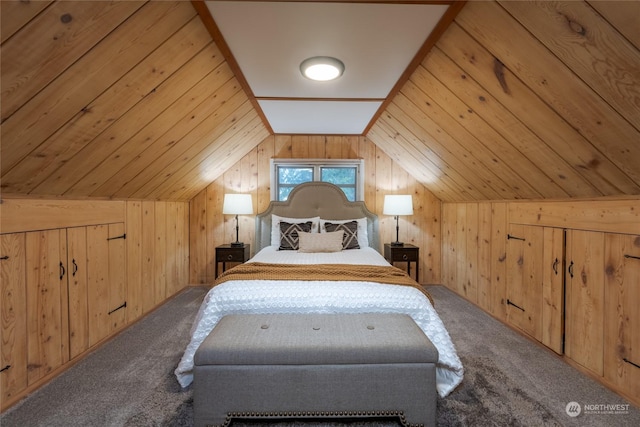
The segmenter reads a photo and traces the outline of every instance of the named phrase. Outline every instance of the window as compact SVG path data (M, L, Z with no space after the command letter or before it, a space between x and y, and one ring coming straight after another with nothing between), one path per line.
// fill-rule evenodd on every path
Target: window
M333 183L343 190L349 201L363 200L363 173L364 165L363 160L355 159L341 160L324 159L320 160L298 159L271 159L272 179L272 200L282 201L287 200L289 194L294 187L304 182L321 181Z

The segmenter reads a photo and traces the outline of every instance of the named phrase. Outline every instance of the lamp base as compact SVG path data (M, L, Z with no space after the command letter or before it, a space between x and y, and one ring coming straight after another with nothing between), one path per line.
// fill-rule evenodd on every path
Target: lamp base
M243 247L246 245L242 242L233 242L229 244L231 245L229 246L234 247Z
M404 243L402 242L397 241L395 242L391 242L390 245L396 247L404 246Z

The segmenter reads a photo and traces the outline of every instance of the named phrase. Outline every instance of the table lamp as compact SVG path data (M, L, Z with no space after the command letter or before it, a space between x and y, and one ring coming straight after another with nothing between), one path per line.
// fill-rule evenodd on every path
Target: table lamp
M396 241L391 243L392 246L402 246L405 244L399 241L399 215L413 215L412 195L385 195L384 201L383 214L386 215L391 215L395 216L396 222Z
M236 225L236 241L231 243L231 247L243 247L244 243L239 241L239 229L238 214L253 214L253 208L251 194L225 194L223 204L223 214L230 214L235 215Z

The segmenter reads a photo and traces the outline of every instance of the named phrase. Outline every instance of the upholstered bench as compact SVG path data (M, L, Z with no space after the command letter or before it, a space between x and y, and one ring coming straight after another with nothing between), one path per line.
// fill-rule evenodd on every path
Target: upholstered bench
M435 426L436 400L435 366L438 358L438 351L408 315L378 313L374 314L299 314L231 315L223 317L195 353L194 380L194 418L196 426L227 426L233 419L332 418L367 418L396 417L405 425Z

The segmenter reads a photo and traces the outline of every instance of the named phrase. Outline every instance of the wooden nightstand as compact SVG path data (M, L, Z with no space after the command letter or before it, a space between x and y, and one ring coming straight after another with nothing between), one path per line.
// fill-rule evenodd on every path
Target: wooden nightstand
M407 273L411 276L411 262L415 262L415 279L419 284L419 247L409 244L405 244L401 246L394 246L389 243L384 243L384 256L387 261L392 264L395 262L407 262Z
M246 244L242 247L232 247L229 243L215 247L215 276L217 279L218 273L218 264L222 261L222 272L226 271L226 263L230 262L235 263L244 263L249 259L250 253L250 244Z

